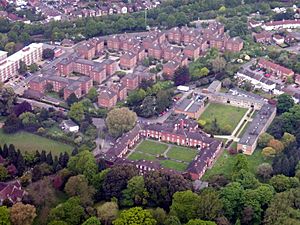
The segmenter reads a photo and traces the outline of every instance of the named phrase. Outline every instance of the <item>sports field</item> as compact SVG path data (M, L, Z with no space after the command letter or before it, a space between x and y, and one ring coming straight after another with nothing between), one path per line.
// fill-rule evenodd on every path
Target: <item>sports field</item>
M194 159L197 154L197 150L195 149L162 143L158 143L157 141L148 140L144 140L135 148L134 152L129 155L127 159L134 160L141 160L158 161L163 167L173 169L179 171L184 171L192 160Z

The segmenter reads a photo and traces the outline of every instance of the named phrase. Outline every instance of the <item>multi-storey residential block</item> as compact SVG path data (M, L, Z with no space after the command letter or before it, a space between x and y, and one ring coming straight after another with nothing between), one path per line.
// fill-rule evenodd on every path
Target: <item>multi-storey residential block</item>
M20 62L23 61L26 65L30 65L37 62L37 61L41 60L42 56L42 52L43 44L39 43L32 43L19 51L10 56L6 58L6 57L2 56L3 60L0 60L0 81L3 82L7 80L17 74L20 66Z

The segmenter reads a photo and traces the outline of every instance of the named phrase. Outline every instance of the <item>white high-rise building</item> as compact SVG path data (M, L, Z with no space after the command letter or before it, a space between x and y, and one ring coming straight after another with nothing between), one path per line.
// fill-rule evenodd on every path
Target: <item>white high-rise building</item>
M0 82L4 82L18 73L18 70L20 66L20 62L23 61L26 65L30 65L40 60L41 60L42 56L43 44L41 43L32 43L19 51L10 56L6 58L1 59L1 51L0 54Z

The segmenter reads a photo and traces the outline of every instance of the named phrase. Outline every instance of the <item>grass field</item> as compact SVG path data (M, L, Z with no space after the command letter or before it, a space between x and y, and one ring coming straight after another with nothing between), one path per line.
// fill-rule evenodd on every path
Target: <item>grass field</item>
M204 126L209 126L210 123L215 119L216 119L218 124L221 128L227 126L225 125L229 125L231 128L231 132L233 131L247 111L248 110L244 108L240 108L228 105L221 104L215 103L210 103L206 109L202 114L199 119L204 120L208 123Z
M138 145L134 151L128 157L129 160L141 160L158 161L163 167L173 169L179 171L184 171L187 167L189 163L193 160L197 153L196 149L187 148L174 145L171 145L169 149L167 144L157 142L149 140L144 140ZM167 155L168 159L157 158L156 155L162 155L168 149ZM184 162L179 162L175 160L183 161Z
M146 160L153 161L157 160L155 156L153 155L143 154L145 153L139 152L134 152L127 158L130 160Z
M232 172L233 164L234 164L236 155L230 155L225 149L222 154L218 159L211 169L208 169L202 178L203 180L207 180L214 175L218 174L222 174L226 176L224 177L230 178ZM264 159L261 153L261 149L256 149L253 154L254 155L248 156L246 156L248 160L248 163L250 172L251 172L255 173L258 166L262 163L266 162L270 163L270 161Z
M187 162L189 162L193 160L197 154L197 151L194 149L182 147L176 146L174 146L168 151L167 156L173 159L180 160Z
M19 132L15 134L7 134L3 133L2 129L0 129L0 142L2 146L4 143L9 144L14 144L17 149L20 149L21 153L26 151L30 153L34 153L37 150L42 151L40 150L44 150L48 152L51 151L53 155L58 155L62 152L66 152L71 153L73 147L69 145L59 142L46 138L26 132Z
M188 164L178 162L170 160L161 160L160 163L163 167L173 169L178 171L182 171L186 170L186 169L188 165Z
M141 152L147 153L155 155L164 153L168 147L166 144L158 143L153 141L147 140L145 140L138 145L136 149L137 150Z

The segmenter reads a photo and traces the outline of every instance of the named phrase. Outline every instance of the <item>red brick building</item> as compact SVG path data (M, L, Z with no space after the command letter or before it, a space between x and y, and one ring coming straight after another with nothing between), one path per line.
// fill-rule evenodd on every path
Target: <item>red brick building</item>
M156 59L161 59L163 55L163 51L160 45L156 43L152 44L150 47L149 45L148 52L148 56Z
M277 76L281 78L282 79L286 79L288 77L294 76L294 74L295 74L293 70L287 68L272 62L264 59L262 58L260 58L258 62L258 66L267 70Z
M225 46L225 50L233 52L240 52L242 50L243 46L243 41L242 39L238 37L233 37L235 38L231 38L226 41Z
M134 69L132 68L136 67L137 63L137 55L131 52L128 52L124 54L120 57L120 68L127 70Z
M162 46L163 52L163 59L167 61L171 60L176 56L180 55L181 51L181 49L177 47L169 46L162 45L164 46Z
M29 89L43 93L45 91L46 83L47 83L45 78L37 76L38 77L34 77L31 81L30 79L28 86L29 84Z
M189 44L185 47L183 51L184 55L188 57L191 60L195 60L199 58L200 54L200 46L194 43L190 43L192 44Z
M82 57L86 59L91 60L94 56L95 58L96 52L96 47L88 42L84 42L82 43L78 45L77 44L75 51Z
M180 63L179 63L175 61L171 61L167 62L167 63L163 65L163 73L169 77L170 78L172 78L174 74L175 71L180 67Z
M127 96L127 89L125 85L121 83L114 83L108 88L112 91L116 93L117 93L118 100L121 101L125 100Z
M171 29L167 32L167 37L169 42L172 43L180 44L182 42L183 38L182 33L179 27L175 27Z
M126 76L122 78L121 83L129 90L136 90L134 89L138 88L139 84L139 78L137 74L135 73L130 73L132 74L127 74Z
M121 49L122 45L121 40L120 42L119 36L115 35L111 36L107 39L107 48L110 50L119 51Z
M107 89L101 90L98 96L98 103L99 107L110 108L114 107L116 105L118 97L117 93L109 90Z

